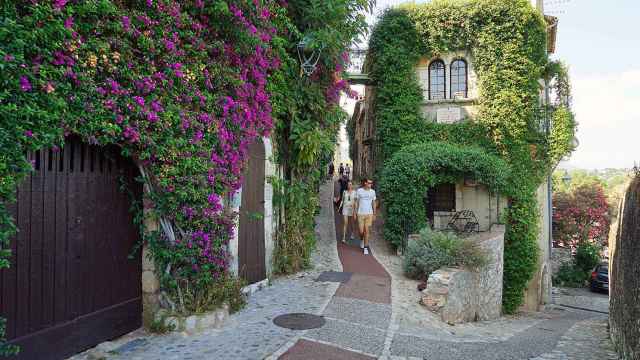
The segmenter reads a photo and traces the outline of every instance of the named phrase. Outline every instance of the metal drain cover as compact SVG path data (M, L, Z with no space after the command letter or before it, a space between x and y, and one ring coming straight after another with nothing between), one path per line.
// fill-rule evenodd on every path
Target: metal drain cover
M319 328L323 326L326 322L323 316L319 316L307 313L291 313L289 314L284 314L276 317L273 321L274 324L280 327L287 328L293 330L303 330Z

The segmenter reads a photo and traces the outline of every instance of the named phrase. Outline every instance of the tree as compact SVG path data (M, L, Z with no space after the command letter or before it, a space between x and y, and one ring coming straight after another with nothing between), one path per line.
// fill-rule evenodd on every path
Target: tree
M605 195L604 190L602 185L596 182L582 183L569 191L565 192L561 191L554 194L554 208L553 221L554 241L556 245L574 247L589 241L606 242L610 224L610 206Z

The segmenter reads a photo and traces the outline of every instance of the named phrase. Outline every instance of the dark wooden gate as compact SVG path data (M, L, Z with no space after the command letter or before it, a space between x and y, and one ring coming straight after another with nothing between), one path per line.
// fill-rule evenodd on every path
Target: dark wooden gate
M0 316L7 318L7 338L22 348L19 359L60 359L136 329L141 325L141 257L139 252L131 258L132 249L139 239L138 229L133 223L130 195L120 190L123 183L138 199L142 192L141 184L134 182L137 171L132 163L119 155L119 150L87 145L76 139L68 140L61 151L44 150L28 154L36 169L18 188L16 204L10 205L10 210L16 221L19 232L11 241L12 251L11 268L0 271Z
M265 153L263 141L259 139L249 146L249 158L244 171L244 179L242 189L242 197L240 210L238 255L239 273L250 284L266 279L264 228L264 197L265 175Z

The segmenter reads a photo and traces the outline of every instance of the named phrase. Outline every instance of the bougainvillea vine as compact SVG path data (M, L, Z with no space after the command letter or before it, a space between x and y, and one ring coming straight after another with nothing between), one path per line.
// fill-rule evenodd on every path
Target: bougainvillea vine
M272 2L255 0L250 2L149 0L144 2L124 2L112 0L42 1L2 5L3 29L0 33L0 82L4 90L0 96L0 116L3 120L0 194L3 200L12 198L16 184L28 173L30 166L23 154L29 150L63 145L65 136L76 134L92 144L116 144L138 164L148 189L148 214L162 220L161 230L144 232L156 262L163 270L161 282L169 294L183 281L204 287L227 273L229 260L226 245L233 232L234 215L223 211L223 198L241 186L243 165L250 143L261 136L268 136L273 128L270 98L266 85L269 74L279 67L280 62L270 47L277 30L270 18ZM12 231L3 231L0 239L5 247L13 229L3 201L0 210L1 221Z

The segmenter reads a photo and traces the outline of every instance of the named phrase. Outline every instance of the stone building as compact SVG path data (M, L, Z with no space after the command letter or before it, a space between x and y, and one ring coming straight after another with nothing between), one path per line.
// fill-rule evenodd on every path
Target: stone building
M431 58L422 57L415 66L416 77L423 89L423 101L421 109L425 119L436 123L451 124L464 121L473 121L478 112L479 91L478 78L474 68L474 59L469 51L460 49ZM425 189L425 199L428 203L426 217L435 229L444 229L455 214L463 210L471 210L477 220L479 231L488 231L492 225L500 222L501 216L508 204L508 199L488 191L486 187L469 179L464 179L452 184L443 184L431 189ZM379 151L375 136L376 132L376 125L374 109L376 98L376 86L365 81L364 99L357 102L351 121L351 151L354 178L376 178L375 170L381 167L377 155ZM551 188L550 178L538 188L537 195L541 224L538 239L540 255L538 268L525 294L523 309L536 311L550 301L551 281L550 267L551 229ZM555 50L557 26L557 18L546 15L548 37L547 51L552 54ZM541 80L540 102L544 103L548 101L545 81ZM543 13L543 3L539 0L532 0L533 6ZM365 74L355 78L359 84L363 82Z

